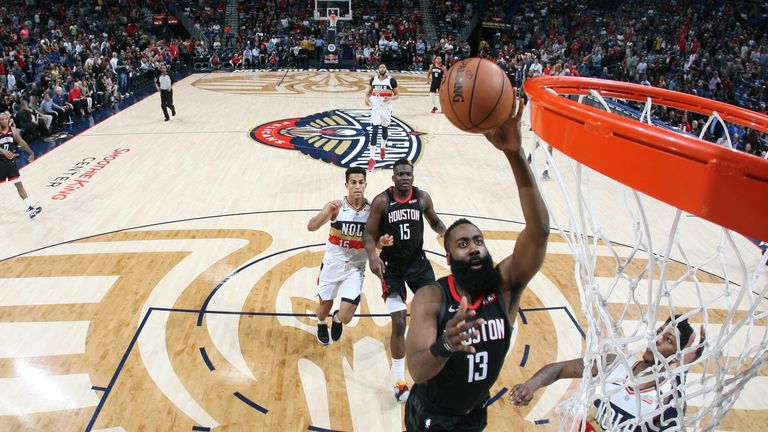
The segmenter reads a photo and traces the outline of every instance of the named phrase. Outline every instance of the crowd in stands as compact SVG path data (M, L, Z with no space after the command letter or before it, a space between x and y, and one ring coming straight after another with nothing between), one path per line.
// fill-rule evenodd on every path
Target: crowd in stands
M239 2L237 7L239 27L235 29L228 28L223 17L223 2L210 2L202 0L193 5L183 4L183 12L189 16L210 42L209 65L215 68L259 68L304 67L320 62L323 50L328 44L326 31L329 21L317 21L314 16L314 2L306 0L266 0ZM341 19L338 23L336 45L341 59L352 61L358 68L373 68L378 62L383 61L398 69L423 69L428 49L424 39L425 28L417 0L355 0L352 20Z
M495 58L510 74L518 84L528 77L543 75L565 75L594 77L631 82L679 91L742 106L766 114L768 75L768 37L759 29L768 23L768 4L704 1L643 2L598 1L587 4L573 0L549 0L527 1L522 3L496 0L486 9L483 20L498 25L495 34L481 41L479 48L480 54ZM704 120L701 116L671 110L659 114L685 131L700 135ZM737 129L731 132L737 148L757 154L760 146L758 134Z
M432 14L435 21L436 29L437 33L441 39L447 39L452 36L457 37L461 36L468 24L472 23L475 16L479 11L479 7L476 1L442 0L431 0Z
M708 97L765 113L768 100L768 39L761 30L768 22L768 5L757 3L717 2L711 0L633 3L614 0L597 0L588 4L574 0L490 0L486 2L431 0L431 13L441 30L437 41L428 41L418 0L356 0L351 21L339 20L336 52L359 68L374 68L378 62L387 62L391 69L425 70L435 55L443 57L448 66L476 51L499 62L518 86L528 77L540 75L576 75L634 82ZM71 119L125 98L137 84L147 83L160 63L167 63L174 69L204 59L206 66L217 68L271 68L319 66L325 46L328 22L315 20L312 0L254 0L238 2L236 28L227 27L225 0L126 0L60 1L52 8L37 1L9 0L0 7L0 111L9 109L26 137L45 136ZM206 37L204 42L155 36L142 22L142 10L169 15L186 14ZM698 134L703 118L672 110L658 114L684 130ZM459 39L458 34L477 14L487 26L477 48ZM761 138L737 129L733 134L736 146L757 154Z
M51 4L21 0L3 2L0 12L0 112L9 110L24 139L29 140L54 136L76 117L88 116L92 111L107 107L132 94L134 87L151 81L160 63L166 63L176 68L189 60L195 44L190 40L159 41L141 26L141 8L138 0L117 1L103 0L88 2L64 0Z

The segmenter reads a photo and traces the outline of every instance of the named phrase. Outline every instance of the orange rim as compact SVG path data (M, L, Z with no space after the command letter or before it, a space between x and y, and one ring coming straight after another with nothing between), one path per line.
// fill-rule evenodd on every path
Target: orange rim
M538 77L525 81L524 90L530 101L531 126L536 135L573 159L625 185L685 211L755 239L768 240L768 160L739 151L734 151L706 141L680 134L582 104L559 95L585 95L596 89L602 96L644 102L650 97L654 105L667 106L710 116L715 110L726 123L734 123L763 132L768 132L768 116L731 105L674 91L616 81L574 77Z

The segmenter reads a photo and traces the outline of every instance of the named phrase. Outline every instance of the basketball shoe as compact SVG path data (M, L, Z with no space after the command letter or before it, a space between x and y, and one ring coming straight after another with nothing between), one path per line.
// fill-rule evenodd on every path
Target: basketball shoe
M343 330L343 325L341 322L337 322L332 319L331 334L331 340L335 342L339 340L342 334ZM332 315L332 318L337 316L340 310L336 310Z
M408 387L405 381L397 381L394 388L394 394L397 401L402 404L406 402L408 398L410 392Z
M318 323L317 326L317 339L322 345L326 345L330 344L329 337L328 327L326 323Z
M385 148L388 142L384 141L381 146L380 151L380 160L384 160L386 155L386 151Z
M375 164L375 161L372 156L369 160L368 167L368 172L372 172L374 168Z
M433 107L431 111L432 114L433 112L433 114L437 112L437 107Z
M30 219L34 219L42 210L42 207L38 206L38 207L29 206L27 209L27 212L30 218Z

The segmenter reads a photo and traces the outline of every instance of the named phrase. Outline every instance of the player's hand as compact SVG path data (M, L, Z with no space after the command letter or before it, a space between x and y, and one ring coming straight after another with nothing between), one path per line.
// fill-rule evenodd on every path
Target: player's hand
M35 154L33 152L28 154L28 162L32 163L35 159Z
M475 349L471 344L471 340L479 335L478 327L485 323L484 319L475 317L477 313L473 310L468 310L466 297L462 296L460 303L459 310L451 319L447 321L444 336L446 341L454 352L462 352L475 353Z
M394 238L392 235L388 234L383 234L379 239L377 244L377 248L380 249L391 246L394 244Z
M383 260L379 256L375 255L373 257L369 257L369 266L372 272L383 281L384 280L383 275L385 272L385 266Z
M516 100L509 118L499 126L484 133L485 138L494 145L498 149L504 151L519 151L522 141L520 122L524 108L524 105L521 99L517 98L517 92L514 88L512 97Z
M364 100L366 105L370 107L371 105L371 103L369 97L366 96Z
M524 383L522 384L514 385L508 396L510 403L517 407L527 406L533 398L534 393L534 389L531 388Z
M329 202L324 206L323 211L326 215L332 216L336 214L340 209L342 205L341 201L339 200L335 200Z
M2 154L2 156L8 159L12 159L12 153L3 149L0 149L0 154Z
M694 362L702 356L705 345L706 338L705 329L703 325L701 325L700 330L700 335L699 348L690 352L686 353L683 357L683 364L689 364ZM692 346L696 335L694 332L691 336L687 344L684 348L686 349Z

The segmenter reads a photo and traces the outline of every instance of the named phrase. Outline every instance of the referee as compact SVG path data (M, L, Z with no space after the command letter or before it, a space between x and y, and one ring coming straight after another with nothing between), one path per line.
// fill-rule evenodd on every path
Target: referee
M175 109L173 102L172 83L170 76L167 73L167 69L165 65L160 65L160 74L156 79L155 85L160 92L161 100L161 107L165 117L165 121L169 121L168 108L170 108L173 116L177 115Z

